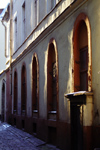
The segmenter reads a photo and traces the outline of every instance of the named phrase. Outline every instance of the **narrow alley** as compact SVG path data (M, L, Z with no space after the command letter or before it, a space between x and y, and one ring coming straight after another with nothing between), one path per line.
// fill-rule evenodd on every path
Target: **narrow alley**
M12 126L6 123L0 123L0 150L60 150L58 149L54 146L47 144L43 141L35 137L34 136L27 133Z

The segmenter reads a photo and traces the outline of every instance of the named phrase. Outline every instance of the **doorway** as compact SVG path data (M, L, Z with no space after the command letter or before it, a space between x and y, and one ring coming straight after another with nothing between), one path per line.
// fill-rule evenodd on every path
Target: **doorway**
M78 103L71 103L71 150L83 150L83 106L81 105L76 104Z
M5 84L3 82L2 91L2 107L1 120L3 123L5 120Z

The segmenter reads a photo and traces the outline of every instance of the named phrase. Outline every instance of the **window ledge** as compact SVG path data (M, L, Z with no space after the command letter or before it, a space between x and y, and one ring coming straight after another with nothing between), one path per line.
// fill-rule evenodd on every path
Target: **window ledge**
M72 96L78 96L82 95L91 96L93 95L93 92L83 91L80 91L76 92L70 93L63 95L67 98L68 98Z
M13 114L17 114L17 110L13 110Z
M57 114L57 111L49 111L49 114Z
M25 110L22 110L22 112L25 112Z
M33 113L38 113L38 110L33 110Z
M14 110L15 113L17 110Z

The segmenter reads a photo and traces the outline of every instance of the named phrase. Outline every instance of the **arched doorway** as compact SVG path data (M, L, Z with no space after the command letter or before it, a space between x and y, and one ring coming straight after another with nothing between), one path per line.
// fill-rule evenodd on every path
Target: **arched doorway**
M1 120L3 123L5 120L5 84L3 82L2 89L2 107Z

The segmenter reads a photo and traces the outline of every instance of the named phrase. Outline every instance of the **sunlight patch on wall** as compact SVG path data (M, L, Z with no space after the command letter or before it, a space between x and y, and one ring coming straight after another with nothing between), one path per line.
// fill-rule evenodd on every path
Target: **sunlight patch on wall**
M67 87L65 93L69 93L73 91L73 78L72 74L73 62L73 48L72 39L73 31L71 31L70 33L69 31L68 38L68 44L69 42L68 50L70 54L69 57L70 55L69 62L69 68L68 77L68 81L66 81L67 83ZM64 106L67 108L65 108L67 111L67 122L70 123L70 101L64 97Z
M44 103L47 104L47 52L48 51L44 52L45 57L44 70L44 77L45 75L44 79L45 78L44 91Z

